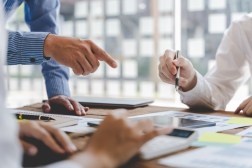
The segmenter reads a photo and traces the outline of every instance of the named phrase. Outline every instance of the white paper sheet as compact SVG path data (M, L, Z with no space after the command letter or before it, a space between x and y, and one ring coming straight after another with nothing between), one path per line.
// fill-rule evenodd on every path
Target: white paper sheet
M251 157L252 145L251 143L243 143L229 147L207 147L198 149L181 154L164 158L159 160L158 163L166 166L179 167L184 167L203 168L201 167L208 168L229 168L233 167L238 168L251 168L252 166L252 161Z
M51 114L39 112L30 111L26 110L23 110L11 109L11 112L14 113L30 114L39 115L54 117L55 116L61 117L74 119L78 120L78 124L73 126L64 127L60 128L61 130L67 132L76 133L87 134L92 133L96 130L94 129L96 128L88 127L87 122L96 121L100 121L101 119L85 117L81 116L64 115L58 114Z

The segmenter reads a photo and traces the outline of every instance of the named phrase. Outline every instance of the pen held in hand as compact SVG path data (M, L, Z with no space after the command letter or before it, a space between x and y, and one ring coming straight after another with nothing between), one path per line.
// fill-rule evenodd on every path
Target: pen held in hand
M179 86L180 74L180 66L175 67L177 68L177 72L175 80L175 88L177 92L179 90ZM178 50L176 52L175 59L177 60L179 58L179 54L180 54Z

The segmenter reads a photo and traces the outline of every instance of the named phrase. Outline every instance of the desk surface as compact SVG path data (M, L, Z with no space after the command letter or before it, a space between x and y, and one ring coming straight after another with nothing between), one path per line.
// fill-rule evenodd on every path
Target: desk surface
M174 110L179 111L188 112L189 110L187 109L173 108L165 107L149 106L139 108L126 110L128 111L130 116L138 115L143 114L157 112ZM121 167L126 168L140 168L138 167L145 168L166 168L156 163L158 159L147 161L140 160L139 158L135 157L125 165ZM89 110L87 117L93 117L102 118L112 112L110 111L114 109L100 109L98 108L96 109L93 108ZM237 116L230 112L218 111L197 111L197 113L204 114L220 116ZM39 103L19 108L20 109L25 110L38 111L42 111L41 108L41 104ZM73 139L74 143L79 147L77 148L83 148L85 145L88 139L88 137L83 137L81 138ZM237 133L243 130L245 128L238 128L240 129L236 129L223 131L224 133L233 134ZM170 154L173 155L187 151L194 149L195 148L190 148L176 153ZM163 157L170 156L168 155L167 155ZM194 112L192 111L190 109L190 112Z

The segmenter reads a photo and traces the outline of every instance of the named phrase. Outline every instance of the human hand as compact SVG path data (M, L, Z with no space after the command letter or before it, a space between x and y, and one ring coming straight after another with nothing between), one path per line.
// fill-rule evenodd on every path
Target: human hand
M239 114L241 113L245 115L246 116L250 116L251 118L252 114L252 96L250 97L245 100L239 105L235 111L235 114Z
M65 113L66 110L76 114L77 115L82 116L86 115L86 114L89 109L88 107L84 107L78 102L77 102L71 98L63 95L58 95L60 96L55 96L51 98L43 103L42 108L45 113L55 112L58 111L64 113Z
M85 151L84 151L71 159L74 160L87 167L100 167L113 168L123 164L136 154L137 154L141 146L148 141L157 136L162 134L166 134L170 132L172 128L155 129L153 123L149 120L143 120L136 122L131 122L127 120L125 111L117 111L114 114L107 116L100 126L95 134L91 138Z
M32 156L36 155L38 151L38 148L34 145L26 141L25 142L25 138L34 138L41 141L52 150L55 152L60 154L71 153L75 152L77 149L70 139L65 133L60 131L60 130L41 122L31 121L23 121L19 122L19 137L25 153Z
M118 67L116 62L112 57L90 40L81 40L76 38L64 37L51 34L49 34L46 39L45 41L44 48L44 55L47 57L51 57L57 61L59 63L69 67L72 68L73 72L77 75L87 75L96 71L100 64L99 61L103 61L113 68L114 68Z
M184 57L180 57L176 60L174 60L175 54L176 53L170 50L166 50L164 55L160 57L159 72L159 76L163 82L165 82L169 84L175 84L175 76L177 73L177 69L176 67L180 66L180 75L179 86L182 91L187 91L191 90L195 86L197 82L196 73L195 69L194 69L192 64L189 60Z

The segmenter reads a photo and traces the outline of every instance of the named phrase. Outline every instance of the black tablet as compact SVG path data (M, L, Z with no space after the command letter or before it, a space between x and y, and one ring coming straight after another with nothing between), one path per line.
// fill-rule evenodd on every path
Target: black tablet
M199 128L204 127L215 126L216 124L215 122L211 122L198 120L189 119L173 117L168 116L164 114L159 115L149 116L138 117L136 118L130 118L133 120L137 120L148 119L152 121L157 126L165 126L176 127L193 128Z
M182 118L172 117L162 114L163 115L147 116L141 116L130 118L130 120L135 121L146 119L153 121L154 125L160 127L171 127L178 128L176 127L187 128L198 128L205 127L214 126L217 124L213 122L211 122L198 120L188 119ZM95 121L97 122L88 122L88 125L94 127L99 125L100 123L100 121Z
M151 99L147 99L135 98L137 99L129 98L116 98L98 97L74 97L74 99L84 106L90 107L103 108L135 108L139 107L146 106L149 104L155 102Z

